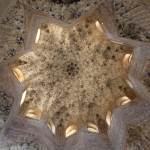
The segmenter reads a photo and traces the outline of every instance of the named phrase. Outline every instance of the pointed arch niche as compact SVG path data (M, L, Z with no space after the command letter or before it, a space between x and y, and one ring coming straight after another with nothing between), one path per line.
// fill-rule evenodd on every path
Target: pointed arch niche
M132 56L132 54L127 54L124 56L123 63L123 67L126 69L128 69Z
M88 131L93 132L99 133L98 127L95 125L91 123L87 123L87 127Z
M131 101L128 97L124 96L122 97L118 100L117 99L117 104L118 106L122 106L130 102Z
M13 71L16 77L17 77L20 82L23 82L24 81L24 77L23 74L20 69L16 68L17 69L13 69Z
M69 126L66 130L66 137L67 137L77 132L77 126L76 125L73 125Z
M112 118L112 114L109 110L106 117L106 121L108 125L109 126L110 126Z
M55 126L52 120L49 120L48 125L48 126L52 132L54 135L55 133L55 129L56 131Z
M27 114L26 116L31 118L40 119L41 115L41 112L39 110L35 109L30 109Z

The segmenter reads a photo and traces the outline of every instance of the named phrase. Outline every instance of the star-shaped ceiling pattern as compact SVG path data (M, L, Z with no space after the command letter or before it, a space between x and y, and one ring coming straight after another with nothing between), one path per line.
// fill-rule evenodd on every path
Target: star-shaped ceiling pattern
M19 59L20 63L19 69L21 70L25 78L25 82L27 86L27 95L23 105L28 109L36 109L45 114L46 113L56 126L61 124L66 127L71 123L75 123L78 119L82 119L86 121L90 121L96 124L103 122L109 109L111 109L111 105L115 104L116 100L123 96L127 95L131 99L133 90L126 83L122 76L123 72L122 61L124 56L127 52L132 50L132 47L122 45L114 43L106 39L104 35L100 34L95 24L97 20L96 17L92 16L69 29L45 23L41 23L39 27L41 29L41 33L39 41L36 45L36 48L32 51Z
M18 58L20 52L26 52L24 45L25 38L29 27L25 22L26 17L24 14L31 12L37 17L36 19L41 21L39 27L41 31L40 38L34 49L27 54L14 61L5 61L4 64L17 67L22 71L25 78L24 83L20 83L22 86L25 82L27 93L24 103L20 106L20 114L26 115L25 110L35 110L41 113L40 119L44 120L45 127L47 127L47 132L51 134L45 122L51 125L51 120L59 131L64 131L69 125L76 124L78 120L82 120L86 122L91 122L100 127L106 126L105 120L107 112L113 110L117 107L116 102L120 97L125 96L129 97L131 100L135 97L134 92L129 86L124 79L127 70L123 68L122 62L126 53L132 53L133 47L117 44L107 39L104 34L99 32L95 25L98 19L93 14L85 20L80 22L71 28L65 28L47 23L39 19L41 16L46 14L48 19L53 17L69 24L89 10L102 2L101 0L95 1L87 1L83 0L69 5L64 5L61 1L57 4L51 1L42 1L29 0L25 1L21 0L17 0L14 4L11 9L8 10L8 14L4 16L1 22L3 26L8 28L13 27L12 31L5 42L1 47L1 62L12 57L12 60ZM2 103L2 109L0 121L2 122L2 129L10 128L7 134L12 141L17 138L15 132L19 133L20 136L17 140L31 141L30 134L29 132L29 137L23 138L25 134L24 130L28 132L28 128L35 128L41 130L35 125L39 123L40 127L43 126L43 121L39 120L35 120L15 114L15 119L12 120L8 119L11 123L11 127L6 123L5 125L4 123L8 117L12 104L13 100L7 97L4 93L0 93L0 99ZM125 13L131 5L124 6L124 0L121 4L116 0L115 6L116 10L116 15L120 36L125 37L129 37L132 39L149 42L149 35L140 27L140 33L138 32L139 26L135 25L132 23L128 25L128 14ZM132 147L130 141L135 138L129 135L133 130L128 129L129 137L127 147ZM150 86L147 74L143 80L145 85ZM34 143L18 146L23 147L34 146ZM133 3L135 8L139 6L137 3ZM122 22L126 17L126 25ZM132 29L136 29L136 33L132 33ZM4 137L1 137L1 141L5 142ZM26 124L21 123L26 119ZM23 125L28 126L26 130ZM134 38L134 34L139 34ZM16 106L16 100L13 105ZM25 30L25 25L27 26ZM126 31L131 31L127 33ZM144 131L145 124L143 128ZM147 139L148 134L146 134Z

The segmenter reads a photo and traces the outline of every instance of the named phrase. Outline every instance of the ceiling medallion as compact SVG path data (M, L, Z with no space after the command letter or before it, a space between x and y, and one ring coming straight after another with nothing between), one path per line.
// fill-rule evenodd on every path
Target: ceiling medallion
M72 76L76 76L74 75L78 74L79 70L79 66L78 68L77 64L72 63L68 65L67 68L68 75Z
M69 79L76 79L81 77L81 72L82 72L80 64L78 62L71 60L73 61L70 61L64 64L63 71L63 75L64 73L66 77L64 78Z

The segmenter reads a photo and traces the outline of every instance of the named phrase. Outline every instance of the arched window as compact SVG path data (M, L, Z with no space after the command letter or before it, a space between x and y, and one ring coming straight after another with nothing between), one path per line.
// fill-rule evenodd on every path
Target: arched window
M123 60L123 67L127 69L129 66L132 56L131 54L126 54Z
M19 69L14 69L13 71L16 76L20 82L23 82L24 81L24 77L22 73Z
M41 115L41 112L39 110L35 109L30 109L27 114L26 116L32 118L40 119Z
M124 96L122 97L118 100L117 101L118 106L122 106L130 102L131 101L128 97Z
M48 125L48 126L53 133L54 135L55 133L55 126L52 121L53 120L49 120Z
M77 128L76 125L73 125L69 127L66 129L66 137L67 137L77 132Z
M22 93L21 103L20 101L20 107L22 105L25 99L26 95L26 91L24 91L23 95Z
M87 123L87 127L88 131L93 132L99 133L99 131L96 125L95 125L91 123Z
M106 117L106 121L109 126L110 126L110 125L112 118L112 114L109 110Z

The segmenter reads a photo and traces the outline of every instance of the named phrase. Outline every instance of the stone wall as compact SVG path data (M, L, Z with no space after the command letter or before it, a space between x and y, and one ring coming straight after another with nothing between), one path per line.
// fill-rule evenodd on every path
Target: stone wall
M1 56L0 61L1 62L9 58L10 58L15 55L24 50L24 46L25 30L25 21L24 10L23 3L20 3L19 1L15 1L12 6L8 9L7 13L1 20L0 22L6 29L2 31L7 33L5 33L7 37L8 32L9 34L9 36L8 37L0 48L0 52ZM2 40L1 41L4 39L1 37ZM7 30L8 29L10 30Z
M137 125L137 126L145 123L150 122L149 116L150 114L150 105L149 105L141 100L140 98L136 98L129 103L123 106L122 106L114 111L111 124L108 132L109 138L112 145L115 150L124 150L126 146L125 147L126 143L127 133L127 126L132 125Z
M35 142L25 143L20 143L16 145L12 146L11 147L2 149L3 150L9 150L7 149L12 150L42 150L41 147L40 143L37 141L33 141Z
M144 0L136 0L140 3L144 5L143 6L147 9L148 9L149 13L150 11L150 1Z
M0 18L3 16L9 7L10 5L11 7L11 3L12 4L14 0L6 0L8 1L4 0L1 0L0 3Z
M80 149L85 150L113 150L111 146L107 136L105 135L100 134L87 131L82 131L78 133L76 133L67 138L62 142L60 142L58 150L63 150L61 149L66 150L82 150Z
M109 2L107 1L103 2L98 8L95 12L97 17L101 25L104 30L105 35L106 33L107 38L117 42L126 44L134 46L150 46L149 41L149 18L149 14L148 10L144 8L142 4L137 2L136 0L126 0L128 1L122 0L121 1L115 0L116 1L110 0ZM137 5L139 7L134 7ZM141 22L143 23L138 23ZM124 34L125 32L125 36Z
M13 99L9 97L4 93L0 91L0 132L4 126L5 123L8 118L8 116L10 112L11 106L12 108Z
M141 97L141 99L150 103L150 88L149 81L150 83L149 70L150 72L149 68L150 60L149 62L150 54L150 49L146 47L140 48L141 47L134 49L132 56L131 62L128 71L128 76L130 80L132 83L134 89L137 95L137 96Z
M127 150L139 149L142 150L148 150L150 146L150 123L145 123L137 126L135 125L136 126L131 126L127 127L127 131L126 144L125 146Z
M83 0L76 2L72 3L69 5L65 4L62 0L61 3L54 3L54 2L50 0L50 1L41 0L39 3L39 1L35 1L30 0L26 1L22 1L24 4L29 6L36 10L46 14L57 19L59 19L66 22L70 24L72 21L78 18L82 15L88 11L92 8L99 5L99 4L103 2L103 0Z
M150 18L149 20L150 15L148 11L135 0L127 0L129 1L121 0L115 0L114 6L116 11L115 13L116 15L116 22L119 29L119 36L122 37L126 37L131 39L140 41L149 42L150 40L150 32L149 34L150 28L149 29L150 22Z
M32 148L36 150L37 147L41 150L50 150L48 149L55 150L85 150L92 150L100 150L98 149L105 150L113 150L110 143L107 135L104 135L87 131L83 128L78 132L68 137L63 140L59 140L55 138L55 137L49 129L47 125L42 121L25 117L18 116L14 122L12 122L12 126L8 128L6 135L7 137L8 138L4 137L0 138L0 148L5 150L7 146L7 148L11 148L10 150L14 149L16 150L20 148L21 150L24 148L28 148L32 150ZM33 141L37 141L38 138L40 143L40 144L36 142L31 142ZM41 149L39 148L42 147Z

